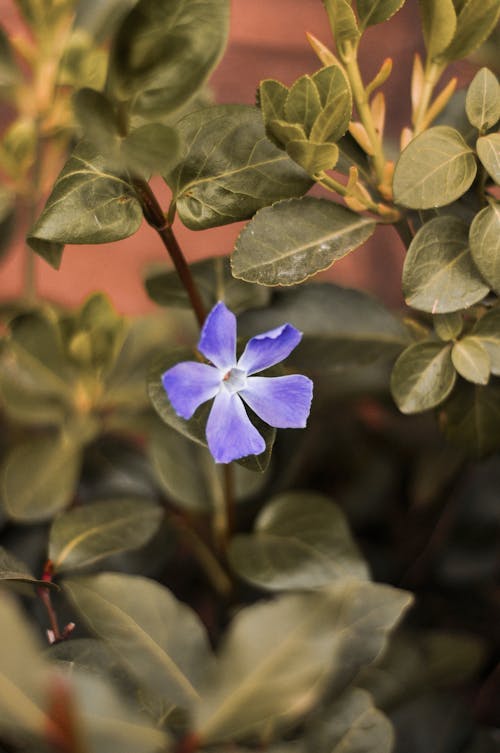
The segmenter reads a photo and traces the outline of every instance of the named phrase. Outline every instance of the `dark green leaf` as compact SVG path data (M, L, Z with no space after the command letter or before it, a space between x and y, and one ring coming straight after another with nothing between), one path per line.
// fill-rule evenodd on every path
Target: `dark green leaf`
M456 30L449 46L440 54L440 61L447 62L468 56L485 41L496 26L500 13L500 6L497 0L468 0L461 8L458 14Z
M494 133L479 138L476 143L477 153L483 165L496 183L500 186L500 134Z
M391 377L391 391L398 408L405 414L419 413L439 405L450 393L455 383L456 373L451 360L451 346L443 343L426 341L417 343L406 349L399 357L395 364Z
M314 143L305 140L295 141L292 140L287 143L286 150L290 157L306 171L309 175L314 176L325 170L333 169L338 160L339 152L337 145L332 143Z
M232 539L229 551L230 562L236 573L257 586L273 590L286 590L315 589L340 579L351 578L367 579L368 573L367 568L352 538L345 518L341 510L327 498L318 494L299 492L289 492L274 498L262 511L256 521L254 535L239 535Z
M425 131L410 142L401 155L396 165L393 188L396 202L413 209L427 209L443 206L451 203L460 197L472 185L477 169L474 154L458 131L448 126L436 126Z
M447 313L464 309L481 300L488 293L489 289L474 264L469 248L468 225L460 219L450 215L435 218L424 224L416 234L410 245L403 269L403 292L407 303L420 310L435 313Z
M500 448L500 384L498 379L492 381L486 386L471 385L465 382L460 384L442 410L440 416L441 424L449 440L466 448L472 455L483 456Z
M488 383L490 375L490 368L491 364L488 349L482 344L481 340L472 336L467 336L456 342L453 346L451 355L453 364L458 373L465 379L471 382L484 385Z
M489 311L481 317L472 330L472 334L475 338L480 340L489 353L491 365L491 373L500 376L500 308L496 308Z
M355 213L328 200L310 197L286 200L260 210L243 230L238 238L231 262L234 276L247 281L268 285L292 285L303 281L317 272L325 269L366 241L374 233L375 221Z
M450 313L434 315L433 320L435 332L441 340L446 341L453 340L459 336L463 327L463 319L460 312L452 312Z
M468 88L466 100L466 111L470 122L480 131L485 131L493 127L500 118L500 85L495 75L488 69L483 67L475 76Z
M133 234L138 228L142 220L142 209L129 184L123 179L107 171L104 158L89 143L81 142L76 148L60 175L41 215L30 232L28 241L37 252L42 253L37 246L38 240L62 243L102 243L121 239ZM52 264L52 259L45 256L48 262Z
M261 114L256 108L243 105L222 105L195 111L184 118L176 125L186 146L184 157L167 179L173 191L179 214L184 224L193 229L199 229L226 224L248 218L258 209L281 199L304 194L311 185L311 180L289 157L266 138Z
M449 44L453 38L457 25L457 16L453 0L419 0L420 9L422 21L422 26L427 53L430 60L434 60Z
M90 88L83 88L76 92L73 98L73 107L77 119L81 127L83 138L91 143L107 160L107 164L111 166L118 162L119 152L119 126L113 104L103 93Z
M500 204L491 204L476 215L470 227L470 233L469 237L471 254L476 265L483 277L496 292L500 295Z
M381 23L390 19L403 5L406 0L357 0L356 6L358 14L359 23L361 28Z
M148 178L153 174L162 174L170 170L179 159L180 147L180 141L177 131L169 126L155 123L145 125L135 129L124 139L121 148L123 161L131 171Z
M199 699L199 686L210 664L211 656L204 628L194 612L180 602L164 587L154 581L142 577L109 573L102 573L98 575L64 581L64 588L78 610L83 616L91 629L117 653L128 668L145 687L179 706L189 707Z
M304 75L295 81L293 85L288 92L284 105L285 120L290 123L297 123L303 127L307 136L321 110L321 103L318 90L310 76Z
M321 100L322 110L315 120L311 130L310 137L312 142L337 142L345 133L352 115L352 95L348 79L342 69L337 64L320 69L311 77L318 90Z

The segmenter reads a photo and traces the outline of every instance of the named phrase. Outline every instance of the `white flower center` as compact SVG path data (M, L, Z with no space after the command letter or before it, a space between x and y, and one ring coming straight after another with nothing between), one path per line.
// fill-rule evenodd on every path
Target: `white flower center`
M223 377L222 383L228 392L231 394L238 392L246 387L247 379L247 375L246 371L236 368L231 368Z

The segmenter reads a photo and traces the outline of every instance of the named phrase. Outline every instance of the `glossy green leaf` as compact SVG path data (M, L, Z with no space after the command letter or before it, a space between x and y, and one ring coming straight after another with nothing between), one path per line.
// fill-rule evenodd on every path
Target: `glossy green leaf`
M436 126L425 131L410 142L401 155L395 167L393 188L396 202L414 209L428 209L443 206L451 203L460 197L472 185L477 169L474 154L458 131L448 126Z
M433 318L434 328L436 333L441 340L446 341L453 340L460 335L463 327L463 320L461 312L451 312L444 314L435 314Z
M500 204L492 204L477 213L471 224L469 238L471 255L475 264L483 277L497 294L500 294Z
M405 0L357 0L356 5L360 27L365 28L389 20L404 4Z
M471 382L484 385L488 383L490 375L490 368L491 364L488 350L479 339L472 336L466 336L453 345L451 356L453 364L458 373L465 379Z
M204 744L226 741L264 731L268 734L302 716L316 703L325 683L331 683L339 690L349 684L362 666L372 661L384 646L387 634L411 602L411 595L389 587L352 580L338 582L321 591L281 596L273 601L244 608L234 618L220 652L214 673L203 688L201 701L195 710L194 728Z
M364 292L344 288L328 283L305 284L294 290L282 290L276 295L270 308L244 314L239 326L247 336L257 331L271 329L290 320L304 334L300 344L287 359L287 366L311 374L329 374L342 373L345 369L362 367L381 358L392 358L410 343L409 335L399 320L380 303Z
M488 293L489 288L477 270L469 250L468 225L460 219L452 216L444 216L435 218L424 224L412 240L404 263L402 283L404 296L407 303L417 309L433 313L447 313L464 309L481 300Z
M132 101L133 112L152 119L177 109L194 95L203 84L219 60L226 44L229 22L229 0L179 0L175 3L165 0L139 0L123 20L112 45L108 74L107 90L119 101Z
M312 79L319 93L323 109L316 118L311 128L310 139L314 142L337 142L345 134L352 116L352 96L349 82L346 75L338 65L333 65L321 69L312 75Z
M372 698L366 691L358 688L352 688L343 693L338 699L328 705L325 713L317 719L312 718L310 724L310 731L307 735L308 750L320 753L392 753L394 742L394 734L392 726L389 720L382 712L375 708Z
M50 519L56 513L69 504L76 490L81 464L81 450L71 438L62 433L32 439L11 449L4 461L0 474L0 486L3 505L7 514L15 520L25 522L35 522Z
M161 508L149 499L129 499L125 498L92 503L74 509L62 514L53 522L49 536L49 557L52 561L56 571L60 572L87 567L110 555L141 547L155 534L161 522L163 515Z
M123 141L121 148L122 159L129 169L133 172L148 178L153 174L163 174L173 168L179 159L181 147L179 135L175 129L169 126L158 123L144 125L132 131Z
M418 413L434 407L443 402L452 390L456 379L456 372L451 361L451 346L440 342L425 341L416 343L405 350L396 361L391 377L391 391L394 399L399 409L406 414Z
M470 0L462 5L458 14L456 30L449 46L440 54L440 61L447 62L466 57L482 44L494 29L500 16L500 8L498 0Z
M91 629L115 651L132 674L147 688L179 706L190 707L199 699L199 687L210 662L211 656L205 631L197 616L191 609L175 599L168 589L154 581L142 577L113 573L102 573L95 576L65 580L64 589Z
M123 179L106 170L105 160L88 142L81 142L76 148L60 174L44 209L31 231L28 240L34 250L42 254L54 267L53 258L45 255L37 245L38 241L44 241L63 243L100 243L118 240L131 235L137 230L142 220L142 210L129 184Z
M440 423L448 439L452 442L466 448L468 452L479 457L483 456L500 449L500 386L499 379L494 379L486 386L475 385L465 382L459 384L454 392L443 408L440 415Z
M487 350L490 357L491 373L500 377L500 308L495 308L485 313L474 327L471 333L475 339L479 339Z
M264 306L270 299L271 291L265 287L251 284L234 278L231 272L229 257L219 257L205 259L190 265L191 272L206 309L210 310L219 300L224 301L229 309L237 314L247 309ZM150 274L145 281L145 287L150 298L155 302L163 306L191 308L191 303L176 271L171 270Z
M465 105L468 118L471 123L480 131L485 131L491 128L497 123L500 118L500 85L495 74L483 66L475 76L468 88Z
M318 494L302 492L289 492L275 497L261 512L256 521L254 535L238 535L232 539L229 551L230 564L238 575L258 586L272 590L287 590L314 589L345 578L368 579L368 570L354 541L351 536L347 522L341 510L326 497Z
M350 0L323 0L328 17L330 25L338 50L342 51L350 44L355 44L359 41L360 33L355 15L351 5Z
M266 285L292 285L303 281L317 272L328 268L336 261L365 242L374 233L375 221L355 213L328 200L310 197L282 201L260 210L239 235L231 261L234 277Z
M284 105L284 113L286 121L290 123L297 123L303 127L307 136L321 110L321 103L318 90L310 76L304 75L297 79L288 92Z
M309 175L313 176L318 174L325 170L333 169L338 160L339 152L338 148L336 144L319 143L314 143L305 140L295 141L292 140L287 143L286 150L289 156L306 171Z
M6 549L0 546L0 585L11 583L13 584L24 583L34 586L41 586L51 588L58 590L57 585L36 579L32 574L26 564L20 560Z
M494 133L479 138L476 143L477 153L483 165L496 183L500 186L500 134Z
M435 59L450 43L455 33L457 25L457 16L453 0L419 0L420 11L422 22L422 27L427 53L430 60Z
M176 125L187 148L180 163L166 179L173 191L179 214L185 225L193 229L201 229L225 224L248 218L258 209L281 199L304 194L311 185L311 179L289 157L266 138L261 114L256 108L244 105L222 105L202 109L188 115Z

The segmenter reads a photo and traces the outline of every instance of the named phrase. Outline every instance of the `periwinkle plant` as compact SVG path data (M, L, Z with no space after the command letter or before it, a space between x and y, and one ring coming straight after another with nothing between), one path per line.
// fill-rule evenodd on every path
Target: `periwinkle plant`
M27 233L29 247L57 269L66 243L103 243L131 236L145 218L170 256L174 269L148 275L145 289L169 314L126 322L100 292L73 312L37 299L34 266L28 264L24 298L5 310L0 363L0 389L6 429L0 480L2 502L0 688L0 748L17 753L193 753L198 750L268 750L273 753L429 753L436 739L448 753L489 753L494 750L495 649L493 564L498 523L490 509L500 481L500 313L498 171L500 88L495 74L483 66L461 97L453 78L434 94L450 63L475 51L494 29L500 14L499 0L419 0L426 59L416 56L411 79L411 121L400 135L400 151L385 132L384 84L393 70L388 57L369 83L362 76L357 55L369 27L386 24L405 0L323 0L335 48L308 34L318 65L289 86L270 78L258 85L257 105L207 105L206 82L224 52L229 24L230 0L15 0L30 34L12 40L0 29L0 94L15 114L1 141L0 229L7 238L17 200L33 215L59 161L63 166L41 213ZM406 251L401 284L408 310L394 313L365 293L308 280L366 243L379 225L392 225ZM176 217L193 231L247 220L231 256L189 264L172 228ZM156 172L171 190L170 206L162 208L148 180ZM33 593L27 616L7 589ZM45 629L51 645L43 651L28 619ZM413 602L412 590L418 597L404 624L391 634ZM315 185L323 188L322 198L307 192ZM188 308L192 321L171 311Z

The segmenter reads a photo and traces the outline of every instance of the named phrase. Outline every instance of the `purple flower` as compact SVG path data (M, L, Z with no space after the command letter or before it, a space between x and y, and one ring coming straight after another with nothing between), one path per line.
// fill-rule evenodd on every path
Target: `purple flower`
M261 454L265 449L265 441L251 422L244 407L244 402L265 422L276 428L304 428L310 411L313 384L310 379L302 375L293 375L277 377L261 377L253 375L284 360L301 340L302 334L288 323L251 338L240 358L236 359L236 317L221 301L211 310L202 328L198 349L212 364L190 361L176 364L162 375L162 382L173 408L180 417L189 420L200 405L215 397L206 426L206 436L209 449L216 462L224 463L253 454Z

